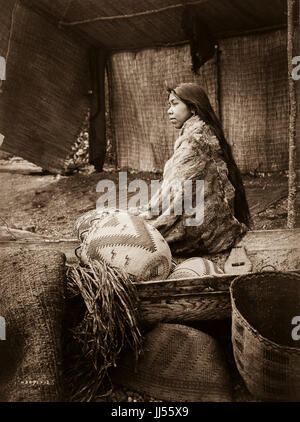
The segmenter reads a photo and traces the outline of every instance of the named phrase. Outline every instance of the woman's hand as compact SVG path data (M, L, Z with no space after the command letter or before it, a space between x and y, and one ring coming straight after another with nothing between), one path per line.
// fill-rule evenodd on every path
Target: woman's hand
M141 214L140 213L139 207L130 207L132 208L128 208L128 212L129 214L137 216Z
M145 207L139 206L141 207L134 207L128 208L128 213L129 213L136 216L140 216L146 219L147 219L151 218L151 214L148 210L146 211L145 212Z
M139 216L140 216L146 220L151 220L153 218L151 213L150 211L146 211L139 214Z

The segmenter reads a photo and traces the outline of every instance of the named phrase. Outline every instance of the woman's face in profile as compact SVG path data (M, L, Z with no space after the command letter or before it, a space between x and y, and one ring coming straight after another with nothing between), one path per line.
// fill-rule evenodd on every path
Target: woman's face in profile
M180 129L186 120L191 117L192 114L188 106L177 97L175 96L173 92L171 92L169 96L169 108L168 110L169 118L171 122L175 127L175 128Z

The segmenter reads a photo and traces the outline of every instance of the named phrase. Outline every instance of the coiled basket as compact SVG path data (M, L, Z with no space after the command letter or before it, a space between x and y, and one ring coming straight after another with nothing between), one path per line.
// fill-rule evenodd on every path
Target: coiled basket
M254 273L240 276L234 279L230 287L232 310L232 340L234 356L237 367L249 391L258 398L267 401L300 401L300 342L294 334L298 328L291 323L295 316L300 316L300 273L275 272Z

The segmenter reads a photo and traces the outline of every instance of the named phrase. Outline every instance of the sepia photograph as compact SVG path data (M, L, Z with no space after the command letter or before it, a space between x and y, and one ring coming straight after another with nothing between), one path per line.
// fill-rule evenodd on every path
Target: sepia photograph
M102 416L155 420L166 417L197 418L207 404L229 403L232 409L244 402L251 408L260 403L300 403L300 0L0 0L0 406L9 403L89 403L103 411Z

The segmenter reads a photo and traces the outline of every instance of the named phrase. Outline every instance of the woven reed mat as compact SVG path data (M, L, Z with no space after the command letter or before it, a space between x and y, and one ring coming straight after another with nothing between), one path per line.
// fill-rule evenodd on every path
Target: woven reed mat
M175 87L181 82L198 82L207 93L216 112L218 113L218 104L217 67L214 59L210 61L201 67L199 76L194 75L191 71L191 63L189 45L175 47L148 49L136 52L125 51L114 53L110 58L109 76L111 92L109 92L111 99L109 116L112 130L111 136L113 145L117 153L117 166L147 171L162 171L166 160L173 154L174 142L179 134L169 122L167 112L168 106L168 98L165 85Z
M116 384L119 384L161 400L183 402L232 401L232 388L229 374L221 348L214 338L196 329L182 325L174 324L158 324L154 329L146 334L143 347L143 351L136 365L134 357L130 352L125 354L119 362L117 367L112 374L112 378Z
M220 64L221 70L221 90L220 94L222 115L222 124L224 128L226 137L232 146L233 154L238 166L243 173L251 171L276 171L288 169L288 111L286 41L286 30L279 30L262 34L224 39L220 42L221 56Z
M0 250L0 315L5 318L6 326L6 340L0 341L0 401L9 402L46 402L62 400L61 355L61 330L64 308L64 292L65 258L62 253L53 251L30 251L15 248Z
M215 112L220 113L225 135L233 150L233 154L238 166L243 173L251 171L270 172L288 169L288 112L286 44L286 29L248 36L228 38L220 41L221 54L219 63L212 59L201 67L199 76L193 75L190 69L190 54L188 45L166 48L145 49L138 52L130 52L124 51L113 54L110 59L110 70L109 74L111 91L110 115L112 132L112 141L117 154L117 164L121 167L127 167L139 170L162 170L165 163L172 153L175 140L179 133L168 123L165 84L173 86L181 82L198 82L208 94ZM221 76L218 82L218 66Z

